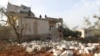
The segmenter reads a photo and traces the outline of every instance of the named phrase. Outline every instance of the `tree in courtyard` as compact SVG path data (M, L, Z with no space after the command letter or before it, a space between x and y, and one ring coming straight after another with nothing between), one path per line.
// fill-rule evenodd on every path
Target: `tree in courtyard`
M20 45L21 41L22 33L22 28L20 32L18 30L18 26L17 28L16 24L17 23L14 17L16 16L12 14L15 14L13 13L9 15L8 13L7 13L5 8L1 7L0 9L0 13L1 15L0 14L1 18L3 17L2 16L6 16L7 18L7 20L3 20L3 18L2 21L8 23L9 23L10 27L11 26L15 33L17 38L17 41Z

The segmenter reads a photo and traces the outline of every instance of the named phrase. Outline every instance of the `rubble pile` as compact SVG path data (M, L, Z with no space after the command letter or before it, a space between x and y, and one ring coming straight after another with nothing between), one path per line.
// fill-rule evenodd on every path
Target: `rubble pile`
M47 53L52 54L54 56L80 56L78 55L83 56L96 56L100 55L100 51L98 50L100 50L100 46L99 43L90 43L84 44L79 42L73 41L66 41L54 42L50 41L52 42L47 42L35 41L31 41L33 42L25 43L27 42L20 44L24 47L26 47L26 51L29 52L33 52L34 49L38 50L41 54L41 51L42 47L51 47L51 49L47 50L44 52L42 52L42 54Z
M49 41L51 42L36 41L26 42L19 44L15 44L6 46L4 50L0 51L0 56L100 56L100 47L99 43L82 43L75 41L63 41L65 40L57 42Z

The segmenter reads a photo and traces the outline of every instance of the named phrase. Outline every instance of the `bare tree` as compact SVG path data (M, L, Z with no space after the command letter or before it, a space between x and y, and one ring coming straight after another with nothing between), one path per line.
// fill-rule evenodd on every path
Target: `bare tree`
M94 24L97 29L100 29L100 17L95 15L94 14L94 18L97 18L97 20Z
M95 36L100 36L100 17L95 15L92 17L97 19L96 20L96 21L92 23L89 19L90 18L84 18L85 20L84 21L86 22L84 22L87 27L87 29L92 29Z
M84 24L87 25L85 26L89 28L92 27L91 21L89 20L90 19L85 17L84 20L85 21Z
M0 8L0 13L6 16L7 17L7 21L3 20L2 21L9 23L12 28L14 31L16 35L18 43L20 44L21 42L21 40L20 40L22 36L22 28L20 32L19 32L17 27L16 24L16 20L14 20L15 15L14 17L13 13L9 15L10 14L6 13L6 9L2 8ZM2 18L2 15L1 16Z

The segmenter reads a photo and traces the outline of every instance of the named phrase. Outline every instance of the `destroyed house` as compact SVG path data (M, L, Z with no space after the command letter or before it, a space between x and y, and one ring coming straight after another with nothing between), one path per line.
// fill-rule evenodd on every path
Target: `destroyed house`
M47 17L45 14L45 18L39 17L35 17L35 15L31 10L31 8L23 5L19 6L14 5L10 3L8 3L7 9L6 13L7 12L9 16L12 15L14 16L14 20L16 21L16 25L18 28L19 33L21 29L22 30L23 28L22 34L23 36L32 37L39 35L37 36L44 36L42 37L46 36L46 38L49 34L50 36L50 31L54 31L52 29L56 28L55 29L58 30L56 29L58 23L62 24L63 20L61 18L57 18ZM10 26L9 22L8 25L9 26Z

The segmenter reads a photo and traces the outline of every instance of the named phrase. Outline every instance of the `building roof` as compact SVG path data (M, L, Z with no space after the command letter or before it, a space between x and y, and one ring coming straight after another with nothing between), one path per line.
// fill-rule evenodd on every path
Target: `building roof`
M62 19L60 18L54 18L50 17L44 18L32 17L25 16L27 17L24 18L32 19L43 20L55 22L62 22Z
M38 18L38 17L35 17L34 13L31 11L31 8L24 5L18 6L17 5L13 5L14 4L8 3L8 5L7 5L7 11L6 11L9 15L15 15L15 16L23 17L28 19L38 19L38 20L46 20L51 22L62 22L63 21L62 18L52 18L52 17L48 17L45 15L45 18ZM25 11L28 11L29 13L26 14L26 12ZM31 13L31 16L27 15L28 14ZM20 11L19 10L20 10ZM28 10L29 10L29 11ZM20 12L21 11L21 12Z
M62 18L58 18L46 17L46 21L47 20L54 22L63 22Z
M22 15L20 14L25 14L29 15L30 13L30 16L35 17L35 15L31 10L31 8L24 5L19 6L11 4L12 3L8 3L6 12L10 14L10 13L17 14L15 15L19 14Z

